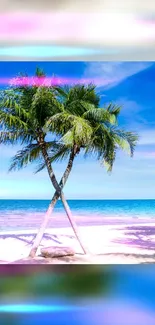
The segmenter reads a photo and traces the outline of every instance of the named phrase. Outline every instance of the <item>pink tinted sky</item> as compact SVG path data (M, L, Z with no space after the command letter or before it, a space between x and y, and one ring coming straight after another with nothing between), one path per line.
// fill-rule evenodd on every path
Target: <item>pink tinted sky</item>
M17 12L8 14L6 13L0 15L0 39L3 40L13 41L26 39L31 40L58 41L62 42L67 41L75 41L75 35L76 37L76 42L81 41L88 40L88 43L102 41L109 44L109 40L118 42L123 40L128 42L137 40L138 42L145 39L149 39L153 40L155 36L155 22L135 17L130 15L111 14L93 13L66 13L61 12L57 13L47 13ZM106 34L101 33L101 29L106 28ZM113 32L115 27L115 34Z
M13 79L7 78L0 78L0 84L3 85L10 85L14 86L23 85L35 85L39 86L43 85L49 87L47 86L54 85L62 85L71 84L69 85L76 84L87 84L94 83L99 86L102 85L107 85L111 83L116 81L116 79L112 78L114 79L98 78L97 77L91 78L81 78L79 79L75 78L71 78L65 77L67 78L59 77L60 78L54 77L39 78L31 77L19 77L15 78L11 78Z

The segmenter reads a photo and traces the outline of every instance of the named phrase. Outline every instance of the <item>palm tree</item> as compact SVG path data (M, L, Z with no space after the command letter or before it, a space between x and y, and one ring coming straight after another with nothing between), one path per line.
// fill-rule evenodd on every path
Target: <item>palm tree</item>
M132 133L120 130L116 127L117 121L117 117L121 109L115 105L110 105L103 109L99 109L100 98L96 93L95 85L84 86L78 85L67 89L55 87L50 88L40 87L20 87L13 90L13 99L8 96L3 96L2 107L6 107L1 111L1 118L9 127L9 131L1 133L1 139L6 143L21 140L22 144L29 144L14 157L10 169L21 168L29 162L33 162L42 156L44 157L44 163L39 167L38 172L45 167L47 167L50 178L56 190L48 209L40 229L37 235L29 256L34 257L42 238L55 205L60 196L74 231L85 253L87 253L80 241L78 231L63 193L63 189L71 171L74 159L81 150L85 155L96 154L98 159L106 164L110 172L114 163L117 148L119 147L124 150L127 150L129 154L133 155L134 148L138 137ZM60 159L69 157L68 164L63 176L59 184L57 182L52 167L51 163ZM48 131L56 134L56 140L48 142L45 138ZM10 112L10 107L14 113ZM6 108L9 109L6 113Z
M54 87L34 86L25 85L25 86L14 87L1 93L0 116L1 131L0 136L0 141L6 144L10 143L12 144L20 142L23 145L28 145L22 149L13 160L10 170L18 168L19 169L29 162L32 162L37 159L43 157L51 181L56 191L55 204L59 197L60 197L72 227L82 249L86 254L87 252L81 241L76 224L72 217L71 212L61 187L58 183L55 176L51 163L48 151L50 148L55 149L60 145L54 140L50 141L46 141L46 137L47 133L45 129L45 123L47 119L59 112L63 112L63 107L60 101L57 100ZM37 69L36 74L37 78L46 76L41 70ZM50 216L54 206L50 205L46 215ZM36 252L31 250L31 256L34 256ZM67 175L67 168L65 175Z
M103 109L99 108L99 102L97 97L97 101L92 104L88 95L92 96L92 91L95 92L95 87L91 85L87 86L81 86L77 85L68 89L56 88L57 93L59 100L63 106L62 112L56 114L49 118L45 125L49 132L55 132L58 138L57 145L53 147L50 153L50 162L52 163L59 160L65 159L69 157L67 167L59 184L62 191L71 172L75 157L79 154L80 150L86 156L93 154L97 155L97 159L106 165L108 171L112 170L113 165L116 155L117 148L127 151L132 157L137 139L137 135L131 132L126 132L117 128L117 124L120 111L120 107L111 104L104 108ZM34 252L36 252L41 241L49 220L52 211L60 195L56 191L51 202L42 224L31 249L30 256L34 256ZM19 164L19 156L17 155L14 159L15 164ZM47 165L43 162L37 171L41 170ZM20 152L22 160L24 156L24 152Z

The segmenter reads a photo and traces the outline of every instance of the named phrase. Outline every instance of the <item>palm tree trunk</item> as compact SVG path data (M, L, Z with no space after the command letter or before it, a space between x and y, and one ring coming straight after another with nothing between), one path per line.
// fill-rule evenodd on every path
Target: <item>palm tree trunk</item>
M58 188L59 186L59 194L56 189L56 191L49 206L44 218L43 223L42 223L34 242L30 252L29 257L34 257L40 244L47 226L52 213L55 205L59 198L60 197L62 201L64 207L70 223L72 227L76 237L84 253L85 254L89 253L88 252L85 247L84 247L80 238L78 229L76 224L73 218L69 207L66 201L63 193L62 190L63 189L71 171L76 153L75 148L71 151L71 152L69 160L67 167L59 184L57 183ZM51 171L52 168L50 163L50 172L48 169L48 171L50 175L54 175L53 171Z
M44 219L38 232L35 239L30 252L29 255L29 257L34 258L37 252L39 246L41 242L45 231L47 226L52 213L55 205L59 197L59 193L58 195L56 191L55 193L46 213L44 217Z
M60 196L64 207L67 214L68 218L73 230L76 237L84 253L84 254L88 254L88 250L86 248L82 243L79 233L79 231L75 221L71 213L71 211L67 202L65 199L64 193L62 192L61 191L61 196Z

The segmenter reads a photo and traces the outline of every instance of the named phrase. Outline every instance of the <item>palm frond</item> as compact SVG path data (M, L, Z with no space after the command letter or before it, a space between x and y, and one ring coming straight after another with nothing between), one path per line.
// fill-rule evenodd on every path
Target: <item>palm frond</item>
M132 157L133 156L136 145L139 138L137 134L133 132L127 132L123 130L115 129L112 130L112 135L117 145L124 151Z
M79 100L84 101L88 103L92 104L96 107L98 107L100 102L100 97L96 92L96 86L92 84L87 85L87 86L84 84L78 84L70 88L69 96L68 97L68 103L66 103L66 105L70 103L69 102L74 102L72 101Z
M111 117L110 122L112 124L113 124L117 125L118 123L118 117L120 113L121 110L121 106L111 103L106 107L104 108L108 111L106 112L109 112Z
M73 146L75 142L79 147L84 146L89 142L91 141L92 133L93 133L93 129L90 124L89 121L86 120L81 118L82 117L75 117L74 115L74 119L72 116L72 124L68 131L62 136L61 141L62 141L67 145L69 145ZM71 120L70 121L71 123Z
M35 72L35 76L40 77L45 77L46 75L43 69L42 69L38 67L37 67Z
M84 143L90 140L93 130L89 122L81 117L77 116L65 112L56 114L48 120L47 124L46 124L49 129L55 131L57 135L62 135L62 141L64 141L68 143L68 138L72 139L71 141L76 142L74 143L80 144Z
M57 96L61 101L65 99L66 101L68 98L70 89L69 86L65 85L66 86L61 87L63 86L55 86L53 87L55 91Z
M68 147L65 145L58 143L57 143L54 148L53 146L51 149L51 151L49 151L49 157L51 164L54 162L58 162L64 160L69 156L71 148L68 145ZM46 168L46 164L43 162L44 163L40 163L35 173L37 173L41 171Z
M11 164L9 170L9 172L13 170L19 170L26 166L30 163L34 162L38 159L41 158L41 154L40 147L36 144L31 144L19 151L17 153L12 159Z
M4 131L0 131L0 144L9 144L14 145L12 144L17 143L19 136L19 132L14 132Z
M70 152L71 148L70 146L62 145L60 145L59 149L48 156L50 156L50 161L51 163L61 161L67 158Z
M100 98L98 94L96 92L95 86L90 84L89 86L78 84L80 85L75 85L72 87L55 87L56 91L57 92L59 101L63 103L64 107L65 110L69 113L70 113L81 116L88 108L88 104L94 107L98 107L99 106ZM89 107L90 110L90 106Z
M98 122L100 123L105 122L109 122L111 118L111 114L109 114L109 112L104 109L98 108L94 108L95 107L91 108L92 109L86 111L83 115L84 118L92 121L93 122Z
M4 127L8 127L10 128L15 127L19 129L24 128L26 131L27 127L27 123L24 121L18 116L11 114L11 113L0 110L0 125Z
M121 110L121 106L111 103L106 107L106 108L109 113L114 114L117 118L118 116L119 115Z

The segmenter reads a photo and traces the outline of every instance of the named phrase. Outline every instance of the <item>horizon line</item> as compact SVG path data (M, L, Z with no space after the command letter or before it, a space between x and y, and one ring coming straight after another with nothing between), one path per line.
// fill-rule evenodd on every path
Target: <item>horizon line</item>
M95 201L97 200L99 201L110 200L108 201L113 200L155 200L155 198L94 198L96 199L92 198L93 199L89 198L68 198L67 201L75 201L73 200L79 201L77 200L82 201L86 201L84 200L91 201ZM43 198L45 199L39 198L0 198L0 200L20 200L18 201L23 200L27 201L25 200L40 201L51 201L51 198ZM61 202L61 199L57 199L60 200Z

